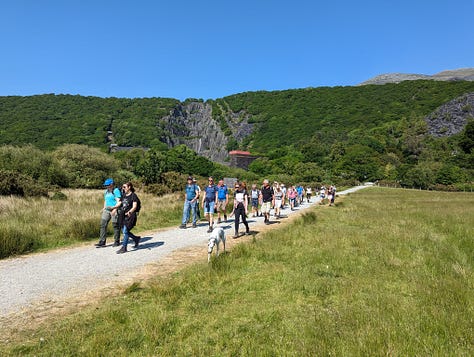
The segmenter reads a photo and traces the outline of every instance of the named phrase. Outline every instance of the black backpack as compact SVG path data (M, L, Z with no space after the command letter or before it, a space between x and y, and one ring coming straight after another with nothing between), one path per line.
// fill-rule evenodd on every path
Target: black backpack
M140 212L141 208L141 202L138 196L139 195L137 195L134 193L137 204L135 212L138 214Z

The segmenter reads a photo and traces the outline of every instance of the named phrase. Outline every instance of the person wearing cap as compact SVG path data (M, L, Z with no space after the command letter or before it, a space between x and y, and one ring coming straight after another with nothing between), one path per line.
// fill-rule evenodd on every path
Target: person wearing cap
M182 224L178 227L185 230L187 222L189 219L191 208L193 216L192 223L193 229L197 226L196 222L197 218L197 214L196 209L198 204L199 194L199 190L197 186L193 181L193 179L190 175L187 180L187 184L185 190L185 198L183 210Z
M111 177L105 180L103 186L107 187L104 193L104 206L102 212L100 228L100 234L99 241L96 245L96 247L104 247L106 244L107 226L110 221L112 221L113 228L114 232L114 246L120 246L120 231L119 214L119 210L121 206L121 192L117 187L116 189L114 181Z

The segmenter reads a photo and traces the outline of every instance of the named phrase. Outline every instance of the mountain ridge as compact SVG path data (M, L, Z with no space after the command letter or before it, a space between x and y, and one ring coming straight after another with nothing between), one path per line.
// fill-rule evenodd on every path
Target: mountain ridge
M418 74L410 73L391 73L381 74L374 77L358 84L358 86L373 84L380 85L390 83L399 83L403 81L418 80L425 80L448 81L457 81L461 80L468 81L474 81L474 68L458 68L460 69L449 70L445 70L440 72L433 75Z

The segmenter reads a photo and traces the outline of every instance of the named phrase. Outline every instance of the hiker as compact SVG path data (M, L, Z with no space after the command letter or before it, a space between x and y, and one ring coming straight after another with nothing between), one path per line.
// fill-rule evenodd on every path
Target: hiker
M270 211L272 206L274 206L274 194L273 189L270 185L268 179L263 180L263 185L260 190L260 196L259 200L261 205L261 211L264 216L264 223L268 225L269 223L270 225Z
M122 198L122 213L123 219L121 219L122 226L123 238L122 246L117 252L117 254L121 254L127 252L127 248L129 236L133 239L135 243L134 247L137 248L139 244L140 237L136 236L130 232L135 226L137 221L137 213L139 209L139 201L138 197L135 192L132 182L126 182L122 187L124 191L124 195Z
M216 208L217 212L218 224L222 223L221 222L221 213L223 214L224 222L228 221L227 220L226 208L228 203L229 197L228 189L223 180L219 180L217 187L218 191L217 204Z
M292 186L288 189L287 194L289 201L291 210L293 211L295 207L295 205L297 198L297 192L295 186Z
M283 193L283 198L281 208L283 209L285 208L285 204L286 200L285 202L286 197L287 189L285 185L286 184L281 183L280 186Z
M253 217L258 217L259 215L258 209L259 203L260 190L258 189L256 184L252 184L252 188L250 194L251 204Z
M306 189L306 195L307 203L309 203L312 195L312 190L310 186L309 185Z
M201 215L199 203L197 203L196 206L196 211L197 221L200 221L201 219ZM196 187L199 193L198 195L200 198L201 194L201 189L198 183L197 184L197 180L194 176L192 180L192 181L195 186L196 184Z
M246 217L248 211L248 195L246 190L243 185L237 182L234 187L234 196L233 213L235 216L235 233L233 237L238 239L239 233L240 216L242 219L242 223L245 225L246 229L245 235L250 235L249 226L247 222Z
M120 246L120 226L119 219L121 203L121 193L119 189L115 187L114 179L110 178L105 180L103 185L107 188L104 193L104 204L102 212L100 228L100 235L99 242L94 246L99 247L104 247L106 244L107 226L110 220L112 224L114 232L114 246Z
M215 205L217 201L218 197L218 191L217 187L214 183L213 177L208 177L208 185L205 189L201 204L204 211L205 216L209 223L208 233L211 233L213 229L213 218Z
M183 208L183 212L182 223L178 228L185 229L186 225L190 215L190 211L192 210L192 227L196 229L197 225L196 223L197 217L196 207L198 204L199 194L199 190L197 186L193 181L193 179L190 175L187 179L187 183L185 189L185 199Z
M283 191L282 191L280 186L278 185L275 192L274 193L275 208L274 215L276 218L280 218L281 210L281 208L284 196L283 195Z

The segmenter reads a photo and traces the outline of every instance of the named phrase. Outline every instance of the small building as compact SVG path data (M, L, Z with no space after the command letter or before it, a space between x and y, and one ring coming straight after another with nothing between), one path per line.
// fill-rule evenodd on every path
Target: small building
M245 151L234 150L229 152L230 162L230 166L233 167L241 168L245 170L247 170L249 166L257 157L250 154L252 153Z

